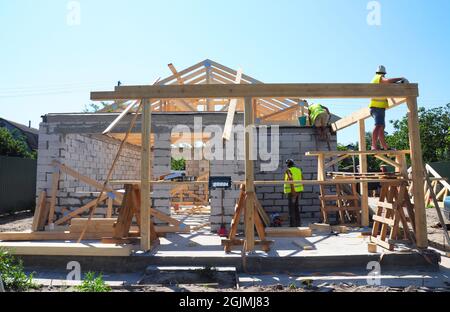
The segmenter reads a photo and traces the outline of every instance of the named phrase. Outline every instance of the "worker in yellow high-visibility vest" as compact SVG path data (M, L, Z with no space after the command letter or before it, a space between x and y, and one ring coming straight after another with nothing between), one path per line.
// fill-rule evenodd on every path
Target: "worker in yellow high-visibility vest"
M385 111L389 106L388 99L384 98L385 99L372 99L370 105L370 112L375 121L375 127L373 131L371 149L374 150L378 150L378 140L384 150L390 150L385 140ZM377 71L375 76L372 81L372 83L379 84L392 83L407 82L406 78L393 78L389 79L385 77L387 73L386 68L382 65L380 65Z
M299 206L299 202L300 194L304 189L303 184L284 184L284 193L288 196L289 206L289 211L290 227L297 227L301 226L301 220ZM286 161L287 168L288 167L285 173L285 181L302 181L303 179L302 170L294 165L296 164L291 158Z
M326 128L329 124L331 114L328 108L320 104L316 103L317 104L313 104L308 107L309 113L310 125L315 127L319 129L319 136L321 140L325 140L327 139L327 135Z

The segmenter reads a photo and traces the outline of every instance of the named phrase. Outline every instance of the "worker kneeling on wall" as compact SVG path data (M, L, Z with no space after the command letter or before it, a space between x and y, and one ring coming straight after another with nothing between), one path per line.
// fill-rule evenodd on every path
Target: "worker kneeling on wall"
M324 106L320 104L313 104L309 106L309 113L310 125L315 127L319 129L320 133L320 138L321 140L325 140L327 139L327 135L326 128L329 124L330 119L331 115L330 112L327 107Z
M300 216L299 203L300 193L303 192L304 188L302 184L284 184L284 193L288 195L289 209L290 227L297 227L301 226L301 220ZM285 173L285 181L302 181L303 179L302 173L301 169L297 167L292 159L286 160L287 169Z

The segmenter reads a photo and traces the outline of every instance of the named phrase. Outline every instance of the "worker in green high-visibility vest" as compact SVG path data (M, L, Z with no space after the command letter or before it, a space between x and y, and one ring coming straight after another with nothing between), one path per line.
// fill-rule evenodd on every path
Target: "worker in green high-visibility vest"
M300 194L304 189L303 184L284 184L284 192L288 197L288 201L290 225L292 227L301 227L301 221L299 203ZM287 167L288 167L285 173L285 181L302 181L303 179L302 170L296 166L294 160L288 159L286 162Z
M321 140L325 140L327 139L327 135L326 128L329 124L330 119L331 115L329 109L326 107L320 104L313 104L308 107L309 111L309 115L310 123L311 126L314 126L319 129L319 136Z

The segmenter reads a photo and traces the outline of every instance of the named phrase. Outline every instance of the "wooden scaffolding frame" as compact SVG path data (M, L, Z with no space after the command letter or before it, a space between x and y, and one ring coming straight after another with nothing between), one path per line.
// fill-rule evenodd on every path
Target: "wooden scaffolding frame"
M390 108L406 103L408 108L408 117L412 170L413 193L415 205L415 220L417 248L428 248L423 182L424 174L420 137L417 106L418 84L390 85L362 84L237 84L233 83L221 84L187 85L178 83L177 85L135 86L117 86L114 91L98 92L91 92L91 100L98 101L112 100L116 101L137 100L144 101L142 133L142 143L141 210L141 249L150 250L150 186L152 182L150 178L151 162L150 163L151 105L155 100L162 101L177 99L244 99L244 116L246 129L254 127L256 113L263 104L257 99L292 98L366 98L389 98ZM250 157L251 145L251 134L246 130L245 141L245 182L246 191L245 208L245 241L246 251L253 251L255 246L254 193L258 181L254 181L253 161ZM338 131L358 122L359 127L360 143L364 143L365 137L365 130L364 121L371 116L368 108L357 111L333 124L333 130ZM371 179L345 179L347 183L361 183L363 188L362 201L363 205L368 207L368 199L367 184ZM366 144L360 144L361 148L357 155L361 158L361 172L365 171L367 154L364 150ZM363 207L363 223L368 223L368 209ZM286 183L283 181L265 181L269 184ZM314 185L329 181L309 181ZM298 183L301 181L293 181L290 183Z

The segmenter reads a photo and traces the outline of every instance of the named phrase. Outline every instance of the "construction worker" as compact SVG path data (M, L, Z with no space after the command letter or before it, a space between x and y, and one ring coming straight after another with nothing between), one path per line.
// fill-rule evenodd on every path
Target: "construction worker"
M326 107L320 104L313 104L308 107L309 111L310 126L316 126L319 130L319 135L320 139L324 141L327 139L327 135L326 128L329 124L330 119L331 115L329 109Z
M301 192L303 192L304 188L302 184L284 184L284 193L288 195L289 209L290 227L297 227L301 226L301 222L299 206L299 196ZM291 159L286 160L287 169L285 173L285 181L299 181L303 180L302 172L301 169L295 166L295 162Z
M379 141L381 145L384 150L390 150L385 140L385 111L389 106L388 99L384 98L385 99L372 99L370 105L370 112L375 121L375 127L373 131L371 149L374 150L378 150L377 142ZM372 83L378 84L385 83L398 83L400 82L407 83L407 80L404 78L393 78L389 79L385 78L386 74L387 74L386 69L383 65L380 65L377 70L375 77L373 78Z

